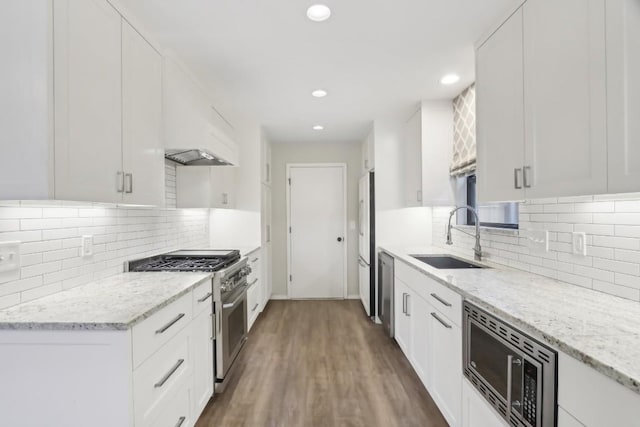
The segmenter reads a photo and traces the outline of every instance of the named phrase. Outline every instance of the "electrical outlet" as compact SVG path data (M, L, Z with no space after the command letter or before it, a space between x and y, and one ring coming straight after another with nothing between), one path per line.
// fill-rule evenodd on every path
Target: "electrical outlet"
M81 247L81 256L84 257L89 257L93 255L93 236L91 235L83 235L81 241L82 242Z
M586 243L586 233L582 232L573 232L572 237L572 241L573 253L578 255L585 256L587 251L586 248L587 244Z
M20 241L10 241L8 242L0 242L0 272L3 273L17 271L20 269Z

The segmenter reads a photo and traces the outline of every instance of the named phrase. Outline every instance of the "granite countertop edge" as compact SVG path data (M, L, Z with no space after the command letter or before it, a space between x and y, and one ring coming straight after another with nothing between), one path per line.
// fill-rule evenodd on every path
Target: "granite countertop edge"
M477 305L481 308L505 320L543 342L585 364L634 392L640 395L640 379L634 378L607 363L600 360L596 357L581 350L548 332L541 329L522 319L496 307L479 297L457 286L446 279L434 274L427 265L423 266L416 260L411 259L409 253L391 246L380 246L378 249L404 261L407 265L415 269L441 284L461 295L465 299ZM498 265L487 262L472 262L494 269L505 271L511 271L536 277L537 275L513 269L506 266ZM467 257L439 248L432 248L439 252L463 259ZM558 281L553 279L549 279L539 276L541 280ZM418 251L410 251L416 253Z
M127 331L190 292L204 282L211 279L211 274L199 274L203 277L194 278L190 284L185 286L176 286L179 290L167 297L160 298L158 302L153 303L151 306L132 316L125 321L97 321L93 322L85 321L40 321L36 320L30 321L4 321L0 318L0 331ZM141 275L154 275L165 274L162 272L154 273L123 273L59 293L0 311L0 315L4 311L9 311L28 304L46 303L48 297L57 297L66 292L73 292L87 286L99 284L107 281L112 280L132 274Z

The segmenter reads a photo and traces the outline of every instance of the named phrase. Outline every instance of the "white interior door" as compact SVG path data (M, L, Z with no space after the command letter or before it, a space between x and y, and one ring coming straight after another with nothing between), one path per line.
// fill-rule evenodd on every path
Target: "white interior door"
M289 187L289 256L290 266L289 297L296 299L321 298L346 298L346 280L345 276L346 260L346 210L345 197L346 165L290 165L288 169Z

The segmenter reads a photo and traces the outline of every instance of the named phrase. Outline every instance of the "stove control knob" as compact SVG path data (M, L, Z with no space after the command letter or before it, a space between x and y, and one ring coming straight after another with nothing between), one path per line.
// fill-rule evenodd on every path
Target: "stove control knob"
M221 285L221 290L224 292L230 290L233 283L231 280L224 280Z
M243 277L249 276L252 271L252 269L248 266L246 266L242 268L241 273Z

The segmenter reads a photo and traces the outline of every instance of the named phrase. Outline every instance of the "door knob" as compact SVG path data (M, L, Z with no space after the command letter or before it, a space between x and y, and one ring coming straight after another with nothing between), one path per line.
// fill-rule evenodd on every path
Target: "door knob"
M338 237L337 240L338 242L342 242L343 238L342 240L342 237Z

